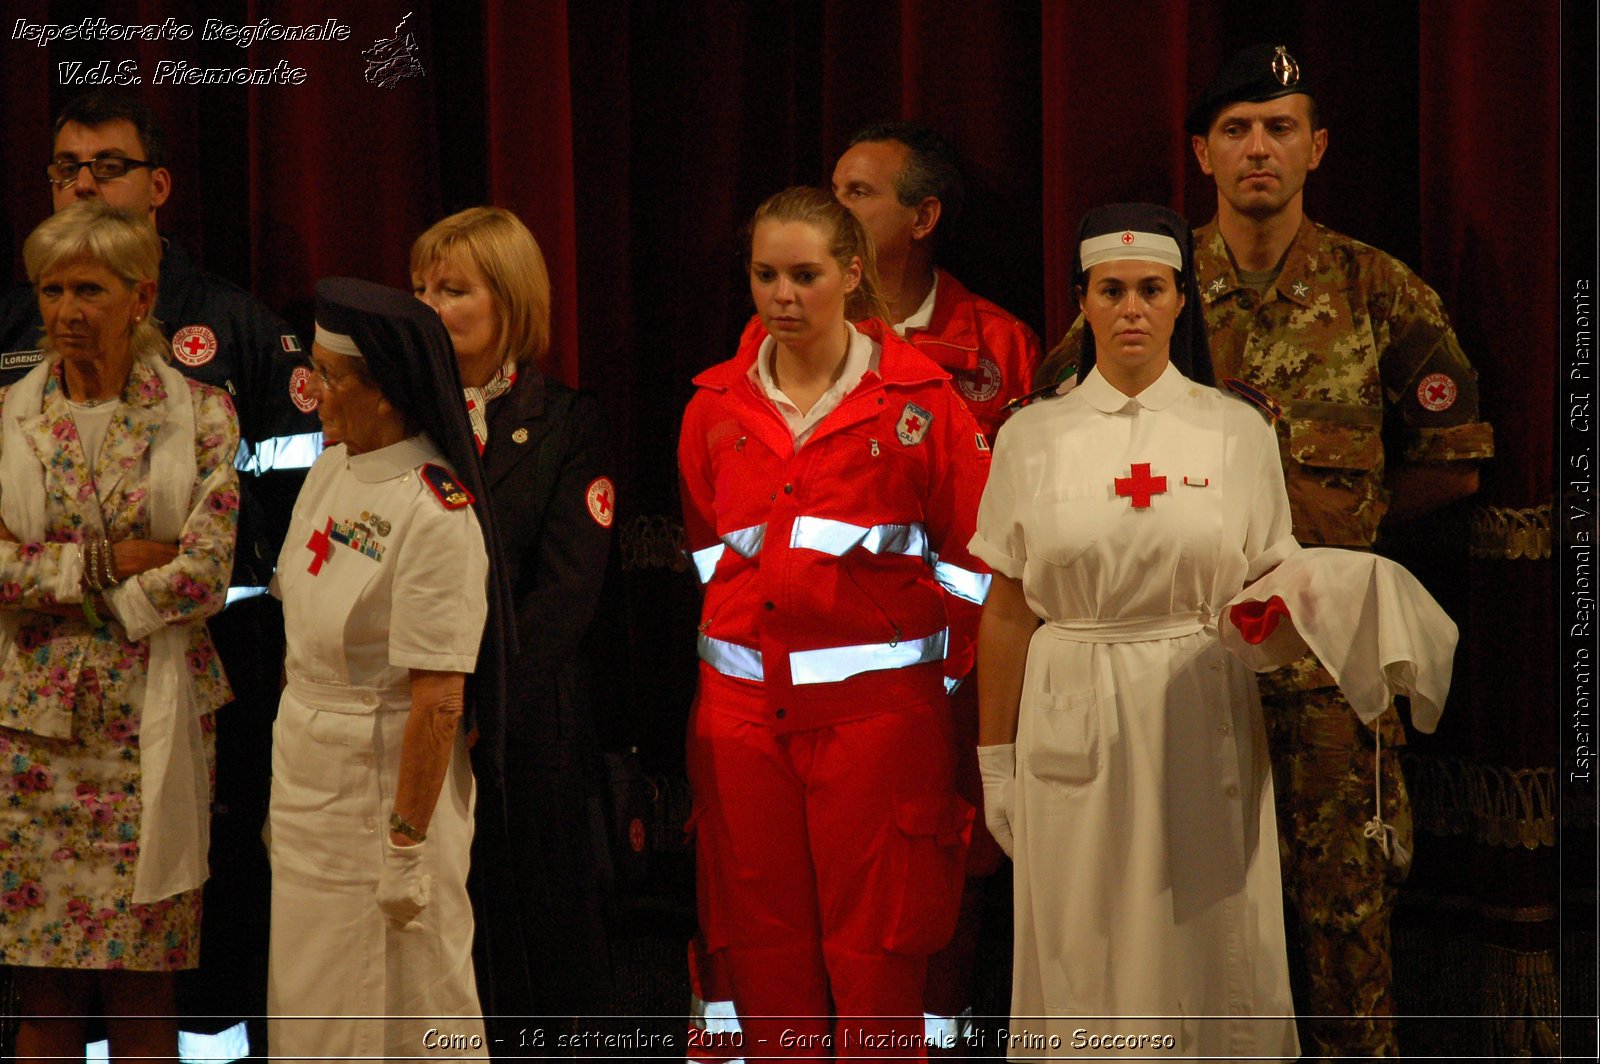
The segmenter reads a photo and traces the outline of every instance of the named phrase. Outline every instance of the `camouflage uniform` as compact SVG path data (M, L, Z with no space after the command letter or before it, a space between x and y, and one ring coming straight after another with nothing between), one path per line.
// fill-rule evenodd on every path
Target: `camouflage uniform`
M1296 537L1303 543L1370 550L1389 501L1383 484L1387 460L1412 463L1479 460L1493 454L1491 426L1478 420L1476 374L1462 352L1436 293L1394 257L1304 219L1265 298L1242 282L1215 221L1195 232L1196 260L1218 382L1237 377L1273 402ZM1284 886L1300 925L1299 943L1307 981L1301 1035L1308 1056L1395 1056L1398 1052L1392 1023L1376 1018L1394 1015L1388 917L1397 886L1406 873L1361 833L1373 810L1374 770L1381 769L1383 816L1408 852L1412 847L1410 807L1397 757L1405 731L1392 705L1371 728L1363 728L1321 665L1309 657L1260 679L1273 760ZM1058 377L1078 361L1081 318L1048 358L1039 379ZM1373 757L1374 732L1381 741L1381 760ZM1314 1021L1320 1015L1363 1019Z

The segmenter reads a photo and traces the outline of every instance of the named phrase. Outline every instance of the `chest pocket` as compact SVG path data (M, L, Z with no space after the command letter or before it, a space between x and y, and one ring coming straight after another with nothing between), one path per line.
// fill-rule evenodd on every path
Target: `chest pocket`
M1027 544L1028 554L1039 556L1052 565L1065 567L1076 561L1103 537L1110 514L1110 480L1063 485L1040 493L1035 500L1035 518L1028 526L1033 536Z
M1288 463L1286 482L1296 533L1305 542L1333 545L1369 545L1385 507L1381 486L1384 462L1380 410L1354 404L1298 403L1291 406L1288 422Z
M763 488L766 480L777 481L781 464L759 440L746 434L736 433L720 438L710 449L710 462L714 487L713 508L718 518L718 528L729 525L728 515L743 500L747 500L754 491Z
M928 489L927 441L907 447L894 434L893 423L880 418L808 441L800 452L800 476L806 480L807 512L876 515L875 520L901 520L920 518Z

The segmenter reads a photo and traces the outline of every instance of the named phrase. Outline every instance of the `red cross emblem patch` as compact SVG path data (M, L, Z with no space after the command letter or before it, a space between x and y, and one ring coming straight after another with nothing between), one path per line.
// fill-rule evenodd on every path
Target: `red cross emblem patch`
M297 366L292 371L289 383L289 391L292 402L300 411L310 413L318 407L318 399L311 386L312 372L304 366Z
M312 576L318 576L324 563L328 561L333 552L333 541L331 535L333 527L333 520L330 515L323 530L313 532L305 547L313 553L313 558L307 570Z
M897 422L896 429L897 437L904 446L918 446L925 437L933 418L933 414L914 403L907 402Z
M609 477L602 476L594 479L588 487L586 494L586 503L592 519L602 528L608 528L612 526L615 516L615 488Z
M1151 477L1151 463L1136 463L1131 465L1131 476L1127 478L1114 477L1114 489L1117 496L1130 497L1132 508L1137 509L1151 508L1152 496L1167 493L1167 478L1163 476Z
M1120 238L1122 244L1127 245L1134 243L1135 238L1132 232L1128 231L1125 231Z
M986 356L979 356L977 370L970 372L959 372L954 375L957 389L964 398L972 402L982 403L990 401L999 394L1003 381L1002 373L996 362Z
M1449 375L1442 373L1432 373L1422 378L1417 387L1417 397L1420 405L1429 412L1438 413L1449 409L1457 400L1459 393L1457 384Z
M198 324L181 327L172 335L172 346L174 357L182 364L193 367L201 366L211 361L217 355L218 345L215 333L208 326Z

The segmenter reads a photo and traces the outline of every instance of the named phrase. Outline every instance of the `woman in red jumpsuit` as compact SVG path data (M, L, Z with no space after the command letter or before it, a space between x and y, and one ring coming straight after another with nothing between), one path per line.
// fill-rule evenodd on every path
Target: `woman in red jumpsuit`
M947 942L957 913L972 809L956 792L948 691L970 669L977 614L988 587L987 570L966 550L990 459L984 438L940 369L883 325L870 244L858 221L821 190L796 187L769 198L752 220L749 274L752 297L768 334L697 377L680 438L680 473L688 546L706 593L699 630L700 682L688 734L688 769L693 791L701 932L743 1022L743 1056L919 1056L922 1048L922 994L927 957Z

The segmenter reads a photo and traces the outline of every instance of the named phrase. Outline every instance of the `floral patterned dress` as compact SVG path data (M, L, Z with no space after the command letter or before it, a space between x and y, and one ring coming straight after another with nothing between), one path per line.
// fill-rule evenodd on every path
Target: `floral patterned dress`
M150 366L136 360L93 466L87 461L56 367L45 386L39 414L23 421L24 435L44 469L46 534L44 543L0 542L0 609L20 612L14 638L0 655L0 964L156 971L193 967L198 963L201 892L194 889L148 905L132 902L141 820L140 721L150 653L149 640L131 640L113 608L96 628L77 610L61 616L38 609L56 604L62 570L85 537L150 538L150 445L159 427L166 390ZM201 488L217 469L230 470L240 442L237 417L225 392L189 380L194 413L197 478L175 561L129 580L165 622L187 627L187 667L203 730L208 771L215 753L210 714L233 697L203 620L222 608L231 569L239 503L236 477L226 473Z

